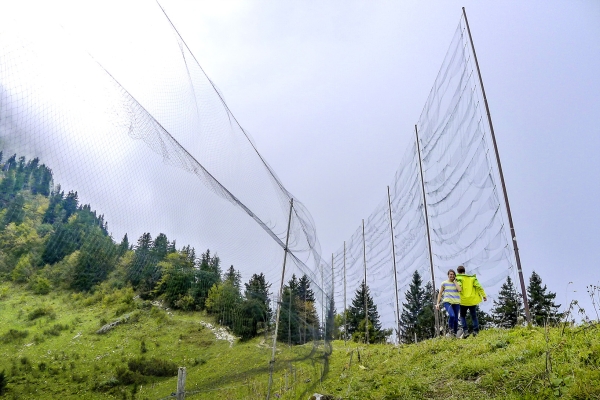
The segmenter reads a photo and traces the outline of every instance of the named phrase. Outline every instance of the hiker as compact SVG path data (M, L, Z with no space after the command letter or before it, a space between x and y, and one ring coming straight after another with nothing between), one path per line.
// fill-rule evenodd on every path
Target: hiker
M451 337L456 337L458 328L458 322L460 307L460 293L462 289L460 285L456 280L456 272L451 269L447 272L448 280L442 282L437 300L436 309L440 309L440 301L442 300L443 307L445 308L448 315L448 324L449 330L446 336ZM443 300L441 299L443 294Z
M461 265L457 269L458 274L456 278L462 289L460 292L460 315L461 327L457 334L457 338L465 338L469 336L466 318L467 310L470 313L473 324L473 336L477 336L479 332L479 325L477 315L477 306L482 300L487 301L487 297L483 288L477 279L476 275L469 275L465 274L465 267Z

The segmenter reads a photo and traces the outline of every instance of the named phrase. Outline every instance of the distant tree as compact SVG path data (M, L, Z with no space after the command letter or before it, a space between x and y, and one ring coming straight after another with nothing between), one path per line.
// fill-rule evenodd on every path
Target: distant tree
M221 275L220 260L218 256L211 256L210 250L207 249L201 256L195 272L195 279L194 284L191 290L191 294L198 309L204 309L206 300L210 289L216 284L221 283Z
M415 341L415 337L419 341L434 337L434 324L432 286L430 282L423 287L423 283L419 272L415 271L408 289L405 294L405 303L402 304L403 308L400 318L400 339L405 343L411 343Z
M0 229L4 229L8 224L13 223L17 225L21 224L25 217L25 212L24 207L25 203L25 199L23 195L19 193L15 197L9 204L5 212L4 217L1 224Z
M423 309L418 319L418 334L419 340L429 339L435 337L435 326L434 303L433 299L437 297L437 293L434 289L430 281L426 283L424 290L424 296Z
M262 273L258 275L254 274L248 282L244 284L245 288L244 295L244 300L240 312L240 318L233 331L244 339L247 339L255 336L260 328L264 329L268 328L272 313L269 303L269 289L271 285L266 280L265 276Z
M227 281L229 282L235 287L239 290L241 290L241 273L234 268L232 264L230 267L225 273L223 277L223 282Z
M77 191L70 191L64 199L63 201L62 208L65 212L63 218L63 223L66 223L68 219L71 215L75 213L78 207L78 195Z
M365 331L365 300L366 304L369 326L369 333L368 342L371 343L381 342L385 339L384 335L385 333L382 329L377 308L372 298L368 287L363 280L356 292L349 309L347 318L348 326L348 333L356 341L361 341L366 342Z
M168 305L175 308L181 308L187 311L193 309L193 301L191 305L181 300L187 296L191 296L191 291L194 281L194 265L183 252L169 253L164 260L158 263L158 266L161 270L161 277L155 286L154 291L154 296L162 296Z
M333 296L330 296L328 303L326 318L325 331L325 340L335 340L339 335L339 327L336 327L335 318L336 314L335 304Z
M157 261L152 252L153 241L150 233L144 233L138 240L134 252L134 257L131 264L128 269L127 274L127 278L131 283L134 289L138 290L142 290L144 295L147 295L149 291L154 289L154 287L149 285L154 280L152 276L156 277Z
M48 224L54 224L57 220L61 220L63 218L60 216L62 209L62 203L64 199L64 193L61 189L59 184L56 189L52 193L50 196L50 201L48 207L45 212L43 217L42 222Z
M312 289L310 289L310 280L305 273L298 281L295 291L299 299L305 302L309 301L315 303L315 298L314 293ZM295 279L295 274L292 278Z
M498 296L498 300L493 300L492 317L495 325L502 328L511 328L515 326L523 312L521 297L516 290L510 276L508 276L506 282L501 287Z
M238 321L240 308L242 304L242 297L240 291L229 281L224 281L226 282L214 284L212 288L210 289L205 303L206 309L210 314L214 315L220 324L233 328Z
M546 323L555 324L559 322L563 315L557 311L560 305L555 304L556 293L547 291L547 286L542 284L542 278L533 270L527 289L529 308L532 320L533 323L539 326L543 326Z
M22 255L17 264L11 273L11 277L14 282L20 283L24 283L28 281L33 272L33 271L29 255Z
M96 285L104 281L115 266L117 255L117 248L111 238L105 235L101 228L96 226L95 229L88 231L85 237L84 242L80 249L80 253L73 274L71 288L80 291L89 291Z
M300 316L301 312L300 308L302 305L297 299L295 291L297 287L297 280L295 274L286 286L284 284L283 291L283 296L281 300L280 306L279 323L277 335L277 340L290 344L298 344L303 342L302 332L305 328L304 324Z
M169 242L166 235L164 233L160 233L153 242L152 247L151 254L155 262L157 263L161 261L165 258L168 253Z
M130 246L127 234L126 232L118 248L118 254L119 256L123 256L129 249Z
M11 200L14 196L15 190L14 191L15 185L15 175L14 171L8 171L4 173L4 177L0 185L0 209L7 207Z

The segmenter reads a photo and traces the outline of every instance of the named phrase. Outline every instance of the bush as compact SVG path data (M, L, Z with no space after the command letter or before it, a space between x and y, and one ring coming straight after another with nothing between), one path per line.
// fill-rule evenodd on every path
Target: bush
M140 358L132 359L128 362L128 366L131 371L140 373L141 375L163 377L177 376L178 372L178 366L173 362L155 358L148 360L141 356Z
M140 372L136 371L132 371L124 367L118 367L116 370L117 379L121 385L140 384L145 383L145 378Z
M1 338L3 342L10 343L10 342L22 339L28 336L29 332L25 330L26 331L21 331L13 329L10 329L7 333L2 336Z
M44 334L50 336L60 336L61 331L69 329L69 325L56 324L51 327L51 328L44 330Z
M0 396L4 394L5 393L8 382L5 373L4 369L1 373L0 371Z
M43 277L37 277L34 283L32 284L31 289L32 289L34 293L41 295L45 295L49 293L51 289L51 284L49 280L47 278Z
M55 317L55 313L51 307L39 307L30 312L27 316L27 320L32 321L36 319L44 316L48 316L52 319L56 318Z

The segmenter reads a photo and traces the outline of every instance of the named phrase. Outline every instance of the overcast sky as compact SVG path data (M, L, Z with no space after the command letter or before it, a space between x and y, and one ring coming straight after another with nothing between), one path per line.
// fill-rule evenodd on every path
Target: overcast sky
M600 72L600 3L596 1L478 2L424 2L420 1L238 2L215 8L209 3L163 1L163 6L242 125L252 135L258 147L291 192L306 204L314 217L324 253L335 251L371 212L391 182L401 154L413 138L413 130L458 23L464 5L470 23L495 129L526 280L534 269L564 305L575 297L585 302L591 315L586 286L600 282L600 208L597 201L600 196Z
M564 305L574 298L584 301L589 315L593 315L585 286L600 283L600 209L597 204L600 193L600 77L600 1L457 2L383 1L194 1L161 0L161 4L212 81L216 85L239 122L252 137L261 153L291 192L308 207L315 221L324 255L336 251L386 194L402 155L413 138L416 123L461 16L461 6L466 8L493 120L526 280L534 269ZM148 39L148 28L165 18L157 4L149 1L123 2L106 1L94 5L79 2L63 3L50 7L68 30L80 33L92 51L134 95L149 89L142 70L128 71L118 62L139 52L144 53L148 63L160 63L164 53L152 54L152 44L173 37ZM4 12L12 1L1 1Z

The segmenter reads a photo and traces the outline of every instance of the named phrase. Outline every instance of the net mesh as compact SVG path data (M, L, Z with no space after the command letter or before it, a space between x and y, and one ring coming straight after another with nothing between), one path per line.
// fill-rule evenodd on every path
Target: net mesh
M436 287L445 279L448 270L464 264L468 274L476 274L491 299L498 292L501 282L510 274L515 274L513 249L510 243L502 197L498 192L499 178L493 151L489 127L465 21L462 17L416 126L423 176L422 186L416 139L407 149L389 188L389 197L382 200L368 218L364 220L364 237L361 229L357 230L334 255L336 304L345 304L348 308L351 297L364 279L366 267L367 284L379 309L383 327L394 327L394 336L391 340L398 340L398 332L402 330L399 322L408 289L415 270L426 281L434 281ZM432 251L433 275L431 271L422 187L424 189ZM346 279L345 291L340 291Z
M172 308L205 310L240 338L275 332L274 311L282 306L277 339L286 344L312 343L320 347L327 335L327 321L333 318L331 266L322 260L314 223L307 209L285 187L251 141L168 18L159 26L177 51L167 70L160 69L151 91L137 91L135 96L67 31L49 22L42 29L5 17L0 25L0 149L5 155L45 164L54 183L47 182L47 209L30 210L25 223L43 222L46 238L32 263L57 284L86 291L114 276L115 264L123 266L120 284L129 283L147 299L159 298ZM13 186L7 191L3 217L14 222L16 191L29 189L29 178L25 184ZM5 163L2 183L38 167L14 161ZM101 230L80 226L86 210ZM18 261L20 256L14 253L15 260L3 258L3 272L11 273L10 261ZM306 356L315 354L313 347L306 347ZM285 273L281 269L287 253Z
M381 329L391 331L375 337L379 340L400 341L402 308L414 271L436 286L446 277L446 271L461 264L477 275L491 298L515 265L501 199L495 160L490 154L490 131L464 19L460 22L416 126L418 137L405 151L385 197L330 258L322 255L311 214L286 188L259 152L169 19L164 17L160 29L171 39L169 67L154 71L152 89L131 89L64 30L48 22L42 37L21 21L4 19L0 25L0 147L5 157L2 175L2 229L11 229L38 219L44 227L35 229L45 238L26 262L41 268L48 277L66 287L90 291L108 278L130 283L147 298L160 298L178 309L204 309L242 338L271 333L283 345L314 343L305 349L308 358L320 344L328 354L328 341L335 337L347 338L375 321L350 329L346 311L361 306L353 301L365 287L372 298ZM0 258L2 273L14 274L10 266L24 262L25 253L16 250ZM23 211L20 189L45 195L37 206ZM334 323L334 312L344 313L344 323L339 332ZM429 254L425 204L432 250ZM115 264L121 266L122 277L115 277ZM81 224L87 219L96 228Z

